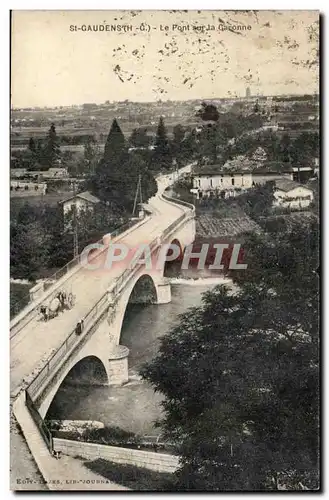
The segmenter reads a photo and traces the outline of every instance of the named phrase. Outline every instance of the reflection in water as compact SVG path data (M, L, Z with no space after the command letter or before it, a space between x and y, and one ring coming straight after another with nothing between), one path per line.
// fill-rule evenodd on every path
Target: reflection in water
M157 353L160 337L167 333L177 321L177 317L189 308L201 304L201 293L212 288L215 283L207 284L203 280L201 286L177 285L172 285L172 300L170 304L156 305L129 305L124 321L120 343L130 348L129 363L129 383L123 387L92 386L77 387L66 382L60 388L55 399L52 404L48 413L48 418L87 420L97 420L102 422L106 425L116 426L139 433L153 435L159 432L153 425L153 421L161 417L161 395L154 392L151 386L139 379L138 370L143 363L153 358Z

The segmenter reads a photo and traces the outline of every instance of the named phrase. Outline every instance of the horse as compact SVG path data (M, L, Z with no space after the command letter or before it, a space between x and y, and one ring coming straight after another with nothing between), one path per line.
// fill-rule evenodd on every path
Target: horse
M58 314L62 308L62 306L60 301L58 297L56 297L50 302L49 309L49 318L53 318L58 315Z

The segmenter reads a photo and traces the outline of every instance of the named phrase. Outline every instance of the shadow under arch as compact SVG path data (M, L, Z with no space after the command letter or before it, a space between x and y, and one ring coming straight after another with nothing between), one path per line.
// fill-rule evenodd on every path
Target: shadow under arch
M157 293L155 285L152 277L148 274L144 274L139 277L130 293L129 300L128 298L127 306L130 304L155 304L157 301Z
M46 413L46 418L58 418L58 415L61 415L65 407L67 402L65 399L66 389L69 387L70 400L75 399L72 396L72 385L81 388L85 388L86 392L90 391L91 387L96 386L108 385L108 378L105 367L101 359L96 356L86 356L77 362L69 371L58 388L50 404ZM76 395L77 398L81 398L81 391L79 390Z
M139 277L130 293L129 298L126 304L125 311L121 325L120 336L120 343L128 347L130 351L130 356L134 357L136 348L136 337L134 336L135 326L136 322L139 326L141 319L145 321L145 314L147 307L153 307L153 305L157 303L157 290L152 276L146 273ZM149 324L144 326L146 327L150 325ZM137 345L139 342L137 339Z
M179 240L175 238L171 241L170 245L173 245L179 248L179 255L173 260L165 261L164 265L164 269L163 273L164 277L174 277L178 275L180 270L184 252L181 244ZM173 255L173 250L169 248L169 249L166 256L169 257Z

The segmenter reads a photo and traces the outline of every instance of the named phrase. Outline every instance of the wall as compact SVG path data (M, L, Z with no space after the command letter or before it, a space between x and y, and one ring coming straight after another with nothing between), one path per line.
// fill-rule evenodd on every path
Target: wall
M247 189L252 187L252 174L247 172L245 173L238 173L222 174L210 176L197 176L193 178L193 188L199 188L202 190L220 189L239 188L243 188ZM234 183L235 184L231 183L233 178Z
M288 179L293 180L293 173L294 172L281 174L279 172L277 173L262 173L258 174L254 173L252 175L252 179L255 184L264 184L269 181L273 181L277 179L287 178Z
M179 457L177 456L160 453L104 445L54 438L54 450L60 451L64 454L72 456L80 456L87 459L95 459L100 458L117 463L132 465L139 467L143 467L154 471L172 473L178 468L179 461Z
M68 213L72 210L74 205L76 205L77 214L78 212L84 211L88 209L93 209L93 204L84 200L80 198L76 198L74 202L73 199L63 203L63 209L64 215Z
M10 180L11 195L12 197L19 196L38 196L46 194L47 184L45 183L41 183L19 180Z

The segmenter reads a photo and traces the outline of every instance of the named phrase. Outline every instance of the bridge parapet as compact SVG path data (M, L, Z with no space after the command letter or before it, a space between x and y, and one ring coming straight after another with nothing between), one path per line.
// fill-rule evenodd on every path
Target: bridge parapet
M81 335L77 335L75 328L46 363L27 388L30 398L34 399L48 380L54 376L54 372L61 366L81 341L88 333L99 317L103 316L104 312L106 312L108 308L108 297L105 293L84 318L84 330Z

